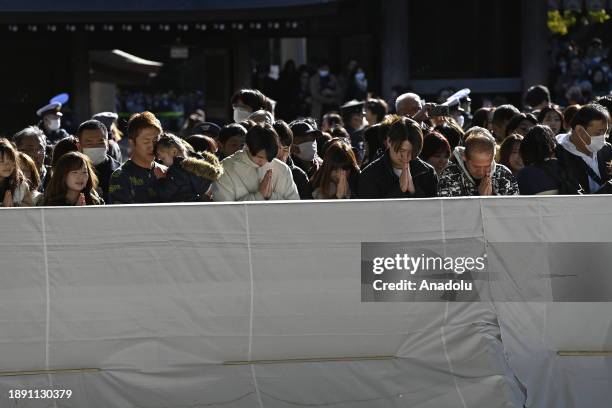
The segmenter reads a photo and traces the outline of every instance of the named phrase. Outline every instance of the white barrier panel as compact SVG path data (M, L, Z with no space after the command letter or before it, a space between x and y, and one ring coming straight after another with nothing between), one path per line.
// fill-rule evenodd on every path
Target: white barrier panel
M603 357L557 357L557 350L611 350L610 303L471 303L361 302L360 251L361 242L464 242L469 249L479 242L488 255L501 242L607 242L612 221L605 197L512 198L266 203L199 204L66 208L0 209L0 407L16 403L8 398L9 390L71 389L71 399L20 399L20 407L300 407L523 407L598 407L610 397L611 362ZM524 273L503 259L503 277ZM491 290L508 292L508 285L492 281ZM509 288L520 293L530 293L530 287ZM534 291L541 293L542 279Z

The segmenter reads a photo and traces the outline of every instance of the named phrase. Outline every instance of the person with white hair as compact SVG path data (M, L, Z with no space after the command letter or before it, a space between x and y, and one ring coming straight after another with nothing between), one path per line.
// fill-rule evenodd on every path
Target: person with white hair
M423 105L422 101L419 95L412 93L405 93L399 96L398 96L395 102L396 111L398 115L412 117L418 113L422 109Z

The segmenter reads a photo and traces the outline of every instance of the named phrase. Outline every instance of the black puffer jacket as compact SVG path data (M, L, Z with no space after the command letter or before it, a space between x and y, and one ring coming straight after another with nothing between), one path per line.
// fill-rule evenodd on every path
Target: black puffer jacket
M169 167L165 178L161 179L158 188L157 194L164 202L189 202L205 200L205 194L208 190L212 182L217 180L224 171L218 159L213 153L203 152L191 157L185 158L178 156L174 158L173 164Z

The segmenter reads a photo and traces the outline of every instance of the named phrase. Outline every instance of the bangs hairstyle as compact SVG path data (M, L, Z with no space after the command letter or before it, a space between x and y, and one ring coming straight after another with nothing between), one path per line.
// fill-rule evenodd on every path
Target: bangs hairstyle
M135 142L138 135L141 130L150 127L157 129L162 134L163 130L160 122L153 113L146 111L144 112L135 114L131 116L128 122L127 129L128 138L134 142Z
M14 163L14 169L10 176L8 177L9 181L9 188L12 194L15 195L15 189L24 182L25 178L21 170L21 162L19 158L19 153L8 139L4 138L0 138L0 159L10 161Z
M174 135L170 133L163 133L158 140L154 146L154 152L157 156L159 149L166 149L175 148L180 151L180 156L187 157L189 149L188 145L181 139Z
M271 112L271 105L267 101L265 95L257 89L241 89L234 94L231 99L231 103L234 107L239 102L251 108L253 112L260 110L265 110Z
M393 123L390 128L388 133L389 145L395 152L398 152L403 142L408 141L412 144L412 161L420 154L423 143L423 138L422 131L418 123L412 119L405 117L401 117Z
M98 185L98 180L90 160L87 156L79 152L68 152L59 158L48 185L44 194L43 205L57 206L66 204L66 195L68 190L66 184L68 173L79 170L84 167L86 168L88 175L87 183L82 192L84 194L87 205L95 205L100 204L100 198L96 192Z
M538 114L537 121L538 119L539 124L542 124L546 116L549 112L553 112L559 117L560 121L560 125L563 130L563 115L561 111L554 107L543 107Z
M279 142L278 135L272 126L268 124L258 124L254 126L247 132L245 141L251 155L251 156L255 156L263 150L266 154L267 161L270 162L278 155Z
M504 165L510 169L510 165L509 160L515 145L519 144L519 156L520 154L520 144L522 143L523 137L521 134L513 133L506 137L502 143L499 149L499 155L500 159L499 162Z
M331 175L332 171L340 169L349 171L349 178L357 175L360 170L354 153L351 146L347 143L339 139L332 139L325 148L325 153L322 164L313 177L312 182L313 190L319 188L323 197L330 197L329 186L331 182Z

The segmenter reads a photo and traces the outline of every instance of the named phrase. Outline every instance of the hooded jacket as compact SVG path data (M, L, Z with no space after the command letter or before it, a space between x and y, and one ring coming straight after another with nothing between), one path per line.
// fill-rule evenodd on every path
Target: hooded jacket
M202 152L196 156L185 158L178 156L174 158L174 162L167 170L166 177L161 179L157 190L157 194L163 201L170 202L186 202L201 201L205 198L205 194L209 189L212 183L218 179L223 173L223 168L215 155L208 152Z
M248 153L244 150L240 150L222 161L223 170L223 174L213 185L213 201L252 201L265 200L259 191L260 180L263 178L262 169L248 157ZM297 188L293 180L293 176L290 169L286 164L275 158L269 164L272 170L272 180L273 190L270 200L300 200Z
M480 195L478 190L479 182L475 180L470 174L463 159L464 147L459 146L452 152L456 162L449 162L448 166L442 173L439 178L438 191L440 197L476 196ZM506 166L493 162L492 177L492 185L493 195L519 195L519 190L518 185L515 178Z

